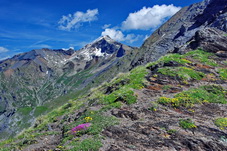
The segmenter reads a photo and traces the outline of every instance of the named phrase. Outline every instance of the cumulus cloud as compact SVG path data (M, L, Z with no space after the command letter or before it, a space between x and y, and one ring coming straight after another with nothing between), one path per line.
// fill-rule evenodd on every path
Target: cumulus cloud
M111 37L113 39L117 41L126 41L130 43L132 43L140 39L141 37L141 35L137 35L137 36L134 34L130 34L124 35L120 30L112 28L106 28L105 31L103 31L101 35L103 36L107 35Z
M113 39L119 41L124 41L124 34L119 30L112 29L110 28L106 28L105 31L102 32L102 36L108 35L109 36Z
M79 28L82 24L82 23L94 21L98 19L97 17L98 13L98 9L94 9L92 10L88 9L85 13L80 11L78 11L73 14L69 14L66 16L61 16L63 17L59 20L58 24L60 25L58 26L60 30L64 30L69 31L73 29Z
M130 13L126 20L122 22L122 29L125 30L132 30L130 29L139 30L148 30L152 28L156 28L166 21L165 20L173 15L178 11L182 8L181 7L177 7L172 4L170 5L155 5L152 7L144 7L140 10L134 13Z
M4 47L0 47L0 53L8 52L9 50L8 49Z

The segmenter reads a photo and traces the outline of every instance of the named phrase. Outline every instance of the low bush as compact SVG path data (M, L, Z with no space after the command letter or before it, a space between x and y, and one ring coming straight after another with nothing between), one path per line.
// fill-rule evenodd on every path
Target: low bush
M179 123L180 127L182 127L184 129L190 129L198 127L193 123L191 119L180 119Z

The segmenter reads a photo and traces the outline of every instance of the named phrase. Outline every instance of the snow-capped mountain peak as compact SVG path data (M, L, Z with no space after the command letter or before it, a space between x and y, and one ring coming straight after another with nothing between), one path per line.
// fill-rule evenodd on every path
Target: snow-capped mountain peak
M107 35L103 36L102 36L95 40L91 43L87 45L83 48L79 50L76 52L75 53L72 58L82 59L88 61L89 61L96 57L103 57L108 58L114 55L116 55L119 50L121 50L122 47L126 47L126 46L112 39Z

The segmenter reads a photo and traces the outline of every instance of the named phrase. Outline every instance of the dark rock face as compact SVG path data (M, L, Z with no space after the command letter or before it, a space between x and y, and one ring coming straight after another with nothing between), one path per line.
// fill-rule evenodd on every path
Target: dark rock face
M122 46L121 46L117 53L116 57L121 57L125 55L125 51Z
M191 41L188 47L190 47L192 49L202 48L203 49L210 52L215 52L215 53L219 51L223 51L227 52L227 37L226 35L227 33L217 29L213 28L205 28L205 29L197 31L195 34L195 35ZM222 53L220 52L219 52L220 54Z
M151 61L155 61L155 60L169 52L176 52L186 44L195 34L198 31L208 27L213 27L226 32L227 30L227 0L205 0L205 1L191 5L191 6L183 8L177 13L168 21L158 29L145 41L140 50L140 51L136 52L135 57L132 63L132 67L142 64L145 64Z

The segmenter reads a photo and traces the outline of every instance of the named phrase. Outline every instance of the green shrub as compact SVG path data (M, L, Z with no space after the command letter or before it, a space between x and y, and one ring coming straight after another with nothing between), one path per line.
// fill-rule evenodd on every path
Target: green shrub
M190 129L198 127L193 123L191 119L180 119L179 123L180 127L182 127L184 129Z

